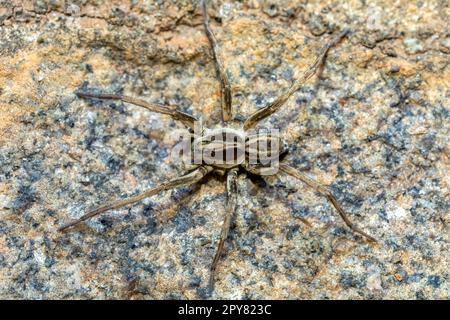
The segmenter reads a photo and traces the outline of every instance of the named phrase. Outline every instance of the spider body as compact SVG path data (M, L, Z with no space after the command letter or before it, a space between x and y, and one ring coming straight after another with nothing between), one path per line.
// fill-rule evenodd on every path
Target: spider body
M221 127L222 128L206 130L203 135L195 139L192 146L192 151L194 154L194 163L200 162L205 165L210 165L219 169L230 169L235 168L241 165L245 162L245 136L243 131L231 128ZM202 159L198 159L200 155Z
M287 149L286 145L276 132L256 131L247 132L241 129L236 129L228 127L221 127L214 129L207 129L198 137L193 139L192 146L190 149L192 155L188 157L191 165L199 164L208 165L221 170L227 170L240 167L253 173L257 172L261 173L262 170L278 163L279 155L287 153Z
M329 190L311 178L305 175L283 161L283 157L287 152L286 145L275 131L254 130L257 124L262 120L270 116L280 109L296 91L300 89L305 82L320 71L320 67L324 64L327 52L349 33L347 29L342 32L325 46L314 62L301 77L297 80L275 100L252 114L240 126L233 120L231 87L219 53L219 47L209 24L206 2L202 1L205 32L210 44L222 92L222 122L211 129L203 128L195 116L180 111L176 106L165 106L126 96L108 93L101 94L86 92L77 92L78 97L88 99L99 99L118 100L145 108L151 111L166 115L177 121L181 121L189 130L188 148L183 149L183 155L185 162L190 168L186 174L174 178L134 196L104 204L88 212L79 218L60 227L61 231L67 229L107 211L116 209L139 202L144 199L155 195L161 192L184 186L188 186L198 182L211 173L217 172L226 176L226 186L227 198L226 211L217 247L210 269L209 287L213 289L215 272L219 262L224 244L227 239L233 216L237 208L237 176L240 169L258 175L274 175L281 172L301 181L329 200L349 228L371 241L376 241L375 239L354 225L347 217L341 205Z

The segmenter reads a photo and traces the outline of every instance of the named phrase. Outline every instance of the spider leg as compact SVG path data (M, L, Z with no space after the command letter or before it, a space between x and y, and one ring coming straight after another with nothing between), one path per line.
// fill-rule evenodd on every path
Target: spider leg
M167 106L155 103L150 103L140 99L135 98L128 96L119 95L106 93L100 94L85 92L77 92L76 95L81 98L90 98L108 100L119 100L127 103L145 108L150 111L159 113L171 116L175 120L179 120L188 127L194 129L194 124L197 120L196 118L188 114L178 110L175 106Z
M355 232L363 236L372 242L378 242L375 238L369 235L354 225L347 217L343 209L331 192L325 187L314 180L303 174L292 167L286 164L280 164L280 170L289 175L300 180L310 187L314 189L329 200L338 212L341 217L349 228Z
M74 226L82 222L92 218L106 211L120 208L130 204L133 204L142 200L146 198L154 195L162 191L169 190L174 188L193 184L201 179L207 174L212 171L212 168L208 166L202 166L191 172L182 176L173 179L162 184L158 186L147 190L142 193L132 197L126 199L114 201L98 207L90 211L81 217L64 225L57 230L62 231Z
M220 239L213 260L210 271L210 275L209 284L210 292L212 292L214 288L214 278L216 269L221 256L224 244L228 236L232 218L236 210L237 202L237 169L233 169L227 173L227 198L226 215L222 226Z
M340 40L348 34L349 30L345 29L344 31L340 33L337 37L324 46L320 55L316 59L313 64L309 66L306 72L298 79L280 96L274 101L265 107L257 111L251 115L247 119L244 124L244 131L252 128L262 120L271 115L280 109L292 95L302 87L306 81L310 79L314 74L318 73L318 72L325 61L326 56L330 48L338 44Z
M202 0L202 7L204 22L205 31L211 47L217 71L221 85L221 95L222 113L223 121L228 121L232 119L232 103L231 88L229 80L224 66L220 56L219 50L219 46L213 32L210 27L209 23L209 19L207 9L206 0Z

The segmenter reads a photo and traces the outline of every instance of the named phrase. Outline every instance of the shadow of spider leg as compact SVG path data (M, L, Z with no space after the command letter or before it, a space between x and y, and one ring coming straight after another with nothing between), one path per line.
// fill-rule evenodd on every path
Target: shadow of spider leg
M308 80L321 69L321 67L325 61L329 49L338 44L342 38L343 38L349 33L349 29L345 29L334 39L324 46L320 54L312 65L308 67L307 71L298 79L280 96L274 101L265 107L257 111L248 117L244 124L244 130L248 130L252 128L257 125L260 121L266 118L274 113L280 109L293 94L301 88L306 82Z
M349 228L355 232L363 236L367 239L372 242L378 242L375 238L369 235L354 225L347 217L343 209L331 192L327 188L290 166L286 164L280 164L280 170L285 173L295 178L300 180L310 187L314 189L329 200L338 212L341 217Z
M227 198L226 213L224 221L222 226L220 238L213 261L210 270L209 289L211 293L214 288L214 278L216 269L222 253L224 244L227 239L231 223L232 218L236 210L237 204L237 185L238 169L233 169L227 173L227 184L226 188L227 192Z
M228 121L232 119L232 103L231 88L229 80L219 52L219 46L213 32L210 28L206 2L207 1L203 0L201 6L202 4L202 9L204 21L205 32L209 41L210 46L212 51L217 71L221 85L221 95L222 113L223 121Z
M95 209L90 211L78 219L75 220L64 225L57 230L62 231L74 226L82 222L92 218L104 212L109 210L118 209L127 205L133 204L158 193L164 191L183 186L187 186L197 182L200 180L213 170L213 168L208 166L202 166L189 173L179 177L173 179L158 186L148 190L140 194L123 200L119 200L100 206Z

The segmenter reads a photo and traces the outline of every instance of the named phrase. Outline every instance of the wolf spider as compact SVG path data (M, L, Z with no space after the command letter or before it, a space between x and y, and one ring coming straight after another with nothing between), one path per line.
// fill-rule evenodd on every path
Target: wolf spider
M220 55L217 41L210 27L206 1L202 1L203 24L212 52L218 77L220 81L221 91L222 123L212 130L208 131L202 130L200 135L193 136L194 145L199 144L213 152L221 152L229 150L240 151L246 155L242 158L225 163L210 161L199 164L185 174L168 181L135 196L102 205L88 212L81 217L60 227L60 232L109 210L117 209L135 203L164 191L183 186L188 186L199 181L212 172L218 172L226 177L226 190L227 194L226 213L221 231L220 239L210 268L209 287L213 291L215 272L225 243L227 239L232 219L237 207L237 180L239 167L250 174L260 175L266 166L260 163L250 163L246 151L238 149L244 146L235 144L240 132L232 127L236 122L232 114L232 99L230 83ZM348 30L344 30L324 47L312 65L309 66L305 73L290 86L283 94L263 108L250 115L245 121L243 125L239 125L241 130L245 133L251 130L262 120L270 116L280 109L295 92L299 90L306 81L319 72L325 61L326 55L330 48L338 44L340 40L348 34ZM76 92L77 96L81 98L92 99L119 100L123 102L142 107L154 112L168 115L174 119L180 121L189 128L193 130L198 119L191 115L180 111L174 106L166 106L153 103L127 96L107 93L103 94L84 92ZM349 228L373 243L377 240L354 225L347 217L342 207L330 191L324 186L285 163L279 162L279 169L284 173L301 181L329 200ZM244 147L248 149L249 140L258 143L266 143L269 147L269 152L279 155L287 151L282 144L275 143L277 138L268 134L257 132L245 140ZM259 158L261 152L257 147L254 151ZM217 139L212 139L213 135ZM270 150L275 145L274 150Z

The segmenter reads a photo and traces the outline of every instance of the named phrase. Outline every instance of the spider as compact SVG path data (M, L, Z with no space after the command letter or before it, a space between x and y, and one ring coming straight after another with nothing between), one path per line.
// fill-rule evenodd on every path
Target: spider
M270 158L277 160L280 155L287 153L284 143L275 135L251 131L259 122L277 112L304 83L319 72L325 61L329 49L336 45L348 34L349 30L345 29L327 44L323 48L320 54L301 77L295 80L291 86L280 96L270 103L252 114L242 123L237 124L238 120L233 118L231 87L219 50L219 46L213 32L210 27L206 1L202 0L203 25L211 50L221 88L221 98L222 120L213 130L203 129L192 136L193 145L209 151L210 158L205 158L199 163L191 163L193 167L184 174L134 196L102 205L88 212L79 218L60 227L60 232L107 211L116 209L133 204L164 191L179 187L191 185L198 182L215 171L226 176L226 192L227 196L226 211L217 248L211 265L208 285L211 291L214 289L215 274L223 250L224 244L227 239L232 219L237 208L237 182L238 172L242 171L255 175L265 175L264 170L268 170L267 164L259 160L268 154L276 156ZM145 108L153 112L167 115L175 120L180 121L189 129L195 129L199 119L191 115L178 110L176 106L166 106L148 102L128 96L105 93L101 94L90 92L75 92L79 98L92 99L117 100ZM366 238L369 242L376 242L376 239L366 233L353 224L347 217L342 207L332 193L324 186L284 162L280 161L277 167L280 171L301 181L329 200L345 223L350 229ZM226 153L230 150L241 154L241 157L231 157L231 161L217 161L215 154ZM250 161L249 149L256 157L256 161ZM244 137L249 131L254 133ZM260 148L263 144L267 148Z

